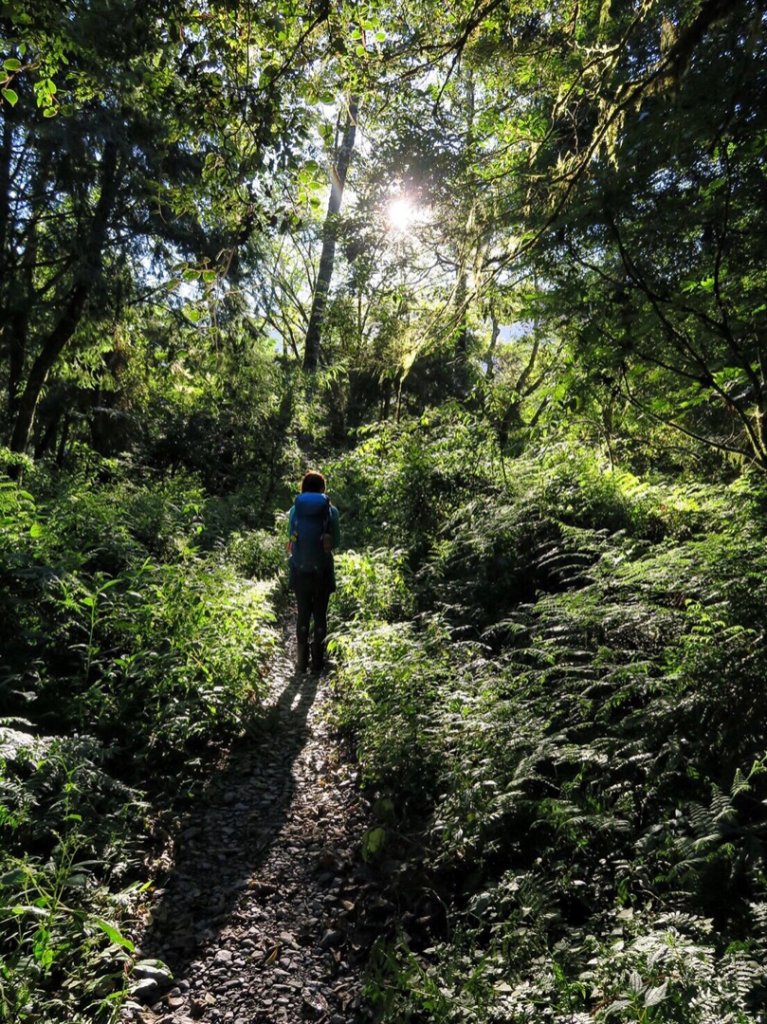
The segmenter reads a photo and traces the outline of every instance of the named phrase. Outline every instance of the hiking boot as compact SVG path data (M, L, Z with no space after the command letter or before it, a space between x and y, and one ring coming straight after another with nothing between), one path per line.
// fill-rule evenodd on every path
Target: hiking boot
M308 667L309 655L309 644L305 641L299 641L297 645L297 653L296 668L298 672L302 673L306 671Z
M312 643L311 653L312 657L311 659L312 669L315 671L321 671L324 665L324 643Z

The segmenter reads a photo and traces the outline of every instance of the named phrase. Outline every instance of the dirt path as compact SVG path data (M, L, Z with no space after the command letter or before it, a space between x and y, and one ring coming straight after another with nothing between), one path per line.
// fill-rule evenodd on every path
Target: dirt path
M313 674L295 676L289 652L274 659L274 695L260 735L238 745L209 786L204 800L178 838L167 886L156 894L150 920L140 941L141 957L162 959L173 971L173 986L148 967L139 992L125 1010L125 1019L153 1024L186 1024L191 1020L222 1024L291 1024L311 1020L325 1024L351 1024L367 1019L360 997L360 965L376 932L369 923L386 904L359 853L367 818L355 786L354 769L345 763L328 732L322 710L329 699L327 682Z

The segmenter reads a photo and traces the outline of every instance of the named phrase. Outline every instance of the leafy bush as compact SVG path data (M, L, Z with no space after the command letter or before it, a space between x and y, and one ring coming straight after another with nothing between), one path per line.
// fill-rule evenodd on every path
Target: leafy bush
M239 731L244 709L264 693L260 670L274 645L273 612L269 603L270 587L241 578L213 557L194 556L179 565L146 562L108 581L95 576L84 588L82 579L70 577L58 579L50 599L58 628L52 639L58 652L66 648L69 706L62 707L60 692L64 663L59 659L59 672L40 688L40 713L51 714L59 724L69 719L76 728L93 730L106 742L114 742L133 751L134 761L178 758L190 741Z
M370 428L362 431L360 443L350 452L326 466L329 491L342 513L345 543L353 547L365 545L398 547L407 550L411 560L427 551L450 513L479 489L486 490L493 478L492 445L488 428L459 407L447 407L427 414L414 422Z
M102 462L53 479L34 469L28 491L9 481L0 481L0 639L4 654L0 683L6 709L17 715L0 729L0 999L3 1019L80 1022L115 1019L130 973L132 945L124 934L143 869L140 854L150 797L175 798L187 789L206 747L237 735L258 709L266 687L265 664L275 642L272 579L251 579L244 573L274 573L277 546L265 533L238 533L203 544L207 503L195 481L180 477L148 486L122 478ZM162 793L172 778L174 793Z
M142 832L145 806L136 793L104 771L105 752L92 738L35 738L26 722L0 728L0 933L5 951L0 972L0 1007L6 1020L61 1019L82 1022L109 1017L127 984L125 974L132 946L117 926L138 884L126 884L127 876L137 870L137 838Z
M284 574L287 560L285 538L279 531L254 530L231 533L222 547L222 559L241 576L264 579Z
M358 746L358 754L366 778L379 786L396 791L400 799L421 802L424 795L430 794L429 781L437 777L438 766L446 756L433 732L440 728L439 717L441 698L452 675L449 647L436 639L433 647L417 641L412 625L405 623L377 623L363 622L335 636L331 647L345 663L340 682L344 699L336 720L341 727L354 725ZM440 630L441 638L446 639L445 631Z
M342 551L335 560L339 591L331 606L332 622L346 622L358 619L374 620L401 619L407 618L413 609L413 595L407 579L402 551L381 549L373 551Z
M368 985L383 1021L456 1022L588 1021L754 1022L765 995L763 910L767 787L762 724L765 718L767 567L762 535L739 496L701 487L686 499L678 487L642 483L621 473L606 481L576 457L572 474L559 453L552 479L522 459L502 495L488 489L451 513L421 564L417 580L421 619L405 624L395 604L364 620L363 603L341 592L339 607L357 619L338 641L338 724L354 736L365 779L387 802L391 818L382 825L386 855L402 862L396 877L404 905L416 905L436 889L446 910L380 944ZM466 640L466 626L491 645Z

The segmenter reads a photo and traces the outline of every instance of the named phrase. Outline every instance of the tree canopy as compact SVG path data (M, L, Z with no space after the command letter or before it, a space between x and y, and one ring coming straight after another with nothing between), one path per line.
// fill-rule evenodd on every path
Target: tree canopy
M3 138L0 216L6 440L13 451L53 451L73 404L81 430L104 402L87 403L98 379L116 396L130 347L147 315L211 347L275 345L285 364L333 376L326 397L339 440L376 410L390 416L426 391L489 403L508 419L510 403L498 394L478 396L502 361L525 365L561 345L557 374L526 374L531 417L545 398L550 415L564 404L611 410L611 430L632 432L640 420L656 436L680 433L731 458L765 467L761 216L764 89L764 10L760 3L641 4L504 2L375 6L272 3L73 3L4 4ZM412 220L396 229L386 211L399 200Z

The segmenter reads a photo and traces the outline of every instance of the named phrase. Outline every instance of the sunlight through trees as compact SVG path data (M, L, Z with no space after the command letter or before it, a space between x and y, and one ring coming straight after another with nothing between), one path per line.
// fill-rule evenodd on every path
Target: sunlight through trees
M767 492L767 10L763 1L414 0L297 4L289 0L7 0L0 11L0 896L0 1018L27 1024L114 1024L150 991L137 940L202 788L240 740L269 731L266 703L291 598L284 570L284 517L306 466L322 466L343 522L331 647L332 723L359 775L360 837L344 855L388 895L321 923L331 949L365 971L363 1018L383 1024L759 1024L767 1004L766 780L764 742ZM183 1015L240 1020L240 981Z

